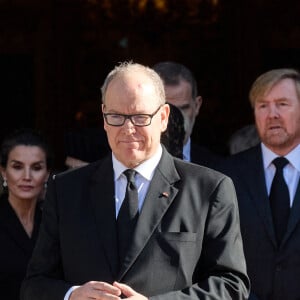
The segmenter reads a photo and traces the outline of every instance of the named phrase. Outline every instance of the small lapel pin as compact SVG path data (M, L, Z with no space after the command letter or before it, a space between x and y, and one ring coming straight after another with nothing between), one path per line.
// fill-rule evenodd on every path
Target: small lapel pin
M170 195L166 192L164 192L163 191L162 196L168 198L169 196Z

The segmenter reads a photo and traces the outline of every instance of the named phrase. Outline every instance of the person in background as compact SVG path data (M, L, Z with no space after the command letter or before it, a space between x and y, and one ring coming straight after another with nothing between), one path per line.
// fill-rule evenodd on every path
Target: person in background
M234 132L230 137L228 143L229 155L232 155L241 152L259 144L260 140L257 131L255 124L251 124L243 127Z
M20 285L25 275L27 265L37 238L41 217L41 200L50 172L50 167L52 164L52 156L45 140L40 134L30 129L20 129L7 136L2 142L0 156L1 173L3 182L3 193L0 198L0 243L1 247L0 254L0 279L1 299L19 300Z
M22 287L21 300L40 300L67 299L71 300L102 299L118 300L122 298L134 300L215 299L246 299L249 291L249 283L245 266L235 191L231 180L219 172L194 164L188 163L169 154L161 144L161 133L166 130L170 108L166 103L163 84L157 73L149 67L130 62L124 62L113 69L106 78L102 87L102 110L104 118L104 126L112 152L104 159L73 170L58 174L49 182L39 237Z
M152 68L159 74L163 81L166 95L166 101L178 107L182 112L184 116L185 126L185 135L183 151L183 159L195 163L216 169L221 161L222 157L212 152L208 149L195 143L191 139L191 137L196 118L198 115L203 101L202 97L198 94L197 82L192 73L187 67L179 63L170 61L156 63Z
M68 168L75 168L80 167L86 165L91 162L101 159L109 153L110 149L107 140L106 134L103 128L99 127L93 128L83 128L75 130L68 130L65 134L65 153L66 151L65 166Z
M180 110L175 106L171 104L168 104L170 108L170 112L166 131L162 132L161 138L161 142L166 148L169 153L176 157L183 159L183 144L185 136L184 122L184 118L183 115Z
M295 69L272 69L257 78L250 89L250 101L254 111L256 127L261 142L256 146L227 158L221 170L233 179L237 193L240 214L241 228L248 273L252 285L250 299L269 300L300 300L300 287L298 278L300 278L300 189L299 185L300 167L300 74Z

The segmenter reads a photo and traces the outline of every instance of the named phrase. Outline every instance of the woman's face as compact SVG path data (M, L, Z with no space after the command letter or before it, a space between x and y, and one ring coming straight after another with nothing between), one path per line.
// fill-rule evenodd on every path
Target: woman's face
M46 155L43 149L37 146L18 145L11 150L9 154L6 168L1 168L2 177L6 180L10 201L27 200L35 200L40 197L44 188L44 184L47 180L50 172L47 170Z

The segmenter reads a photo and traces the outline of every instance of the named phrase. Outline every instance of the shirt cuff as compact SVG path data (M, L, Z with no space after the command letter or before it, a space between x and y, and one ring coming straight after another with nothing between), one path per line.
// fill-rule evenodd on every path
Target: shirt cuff
M64 300L69 300L69 298L72 292L79 287L81 286L72 286L67 292L64 297Z

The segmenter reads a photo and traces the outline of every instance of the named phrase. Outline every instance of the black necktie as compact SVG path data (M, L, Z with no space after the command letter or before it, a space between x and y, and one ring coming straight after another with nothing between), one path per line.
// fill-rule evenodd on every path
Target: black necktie
M132 236L138 216L138 194L136 186L134 177L137 172L131 169L126 169L124 173L127 179L127 183L125 197L121 206L117 219L118 235L119 251L119 255L120 263L123 261L129 245L131 242Z
M286 230L290 209L289 191L283 176L283 168L288 164L288 160L282 156L277 158L272 161L276 168L276 172L271 186L270 194L269 198L272 212L274 227L278 243L279 245Z

